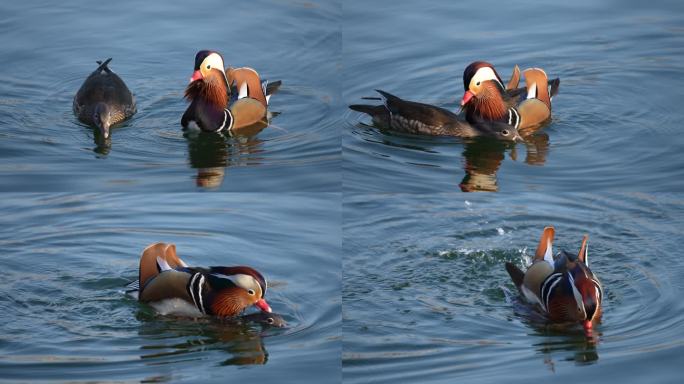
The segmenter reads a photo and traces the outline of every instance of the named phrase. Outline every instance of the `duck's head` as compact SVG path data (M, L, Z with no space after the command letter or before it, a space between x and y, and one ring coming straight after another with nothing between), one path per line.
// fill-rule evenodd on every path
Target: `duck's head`
M198 98L202 98L222 109L226 108L230 94L230 88L226 77L223 58L218 52L207 50L203 50L196 53L195 60L194 71L185 92L185 97L191 100Z
M464 106L471 102L472 99L477 97L490 90L490 86L502 93L505 88L501 79L492 64L482 61L477 61L472 63L464 70L463 79L465 92L461 101L461 105Z
M112 110L106 103L100 102L94 107L92 119L94 123L98 128L100 132L105 139L108 139L110 135L110 129L112 122Z
M601 306L603 295L602 287L599 281L588 267L588 248L587 244L588 236L585 235L579 252L577 256L564 251L564 255L567 260L567 268L568 280L572 290L574 298L577 304L578 316L586 331L590 331L593 327L593 322L600 317L602 308Z
M461 107L467 111L487 120L498 120L504 118L507 112L507 109L502 97L505 88L501 79L492 64L482 61L477 61L470 64L464 71L463 77L464 85L464 94L461 101Z
M190 79L190 83L212 77L213 76L226 80L223 57L217 52L209 50L202 50L196 53L195 60L194 71Z
M266 280L261 273L250 267L244 266L239 266L235 267L212 267L211 272L208 276L208 282L211 288L210 305L213 314L224 317L237 315L252 304L264 312L271 312L271 308L264 298L267 288L267 284Z
M283 317L275 313L259 312L242 316L242 319L245 320L254 322L269 326L280 328L286 327L287 323Z

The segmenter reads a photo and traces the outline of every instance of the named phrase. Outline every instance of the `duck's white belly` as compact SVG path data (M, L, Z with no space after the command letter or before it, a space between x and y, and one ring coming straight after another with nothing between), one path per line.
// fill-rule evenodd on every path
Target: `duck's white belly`
M194 305L180 298L171 298L149 303L160 315L172 315L192 317L200 317L205 316Z

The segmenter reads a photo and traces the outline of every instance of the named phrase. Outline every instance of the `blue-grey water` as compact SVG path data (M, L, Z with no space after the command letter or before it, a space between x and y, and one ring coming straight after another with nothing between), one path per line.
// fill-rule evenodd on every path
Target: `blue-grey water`
M343 4L343 98L346 104L359 103L364 96L375 96L374 89L382 89L407 99L431 103L456 111L463 92L462 74L465 67L474 60L485 60L494 64L503 78L507 80L514 66L544 68L550 77L561 77L560 93L554 100L552 123L524 144L476 142L385 133L369 126L370 118L348 109L344 116L343 150L344 154L343 175L345 192L435 192L482 190L508 192L513 191L608 190L671 191L683 189L684 161L681 156L684 140L681 130L684 114L681 103L684 84L684 3L675 0L635 1L526 1L506 2L488 0L411 2L350 0Z
M532 382L575 383L635 382L681 383L681 366L684 362L684 282L684 262L681 256L684 201L681 195L657 194L558 194L530 193L521 195L451 194L419 196L377 194L345 197L343 207L343 375L345 383L528 383ZM586 338L581 327L557 328L549 325L520 299L503 265L507 261L523 266L530 262L544 226L556 226L555 250L578 251L583 234L589 234L589 265L602 282L606 294L602 322L594 328L594 338Z
M0 202L0 263L4 275L0 282L0 381L10 383L52 380L59 382L302 382L335 383L340 382L341 271L339 194L290 195L285 206L266 194L203 194L141 194L4 194ZM187 319L156 315L154 310L123 294L125 284L137 278L140 252L146 245L159 241L176 243L179 256L191 265L250 265L262 272L271 283L266 296L273 309L288 321L288 328L266 328L256 324Z
M684 358L684 264L680 255L684 222L684 171L681 99L684 86L684 3L676 0L635 1L403 1L375 0L131 1L104 2L36 0L0 2L0 192L0 223L0 382L229 382L358 383L639 382L678 383ZM523 143L417 136L378 131L368 117L347 108L380 88L401 97L458 110L464 67L474 60L489 60L507 80L514 65L542 68L562 81L550 123ZM238 320L225 322L162 316L124 294L124 285L136 277L141 249L155 241L174 242L183 259L199 266L249 264L269 278L268 302L289 324L281 329ZM603 320L588 339L579 328L551 326L519 298L503 267L505 262L528 263L543 226L555 225L558 249L576 250L584 233L590 234L590 266L603 282L606 294ZM271 100L272 124L249 138L183 134L179 121L187 105L182 95L200 48L221 51L227 66L253 66L264 78L284 82ZM72 98L97 61L107 58L138 99L138 114L112 130L112 140L104 142L72 115ZM495 194L462 194L458 191L500 191Z
M0 191L188 191L208 189L227 191L340 191L340 131L337 123L341 114L339 67L341 32L339 24L340 4L334 1L311 2L268 0L238 2L210 1L137 1L95 2L71 0L58 1L5 1L0 4ZM283 81L281 89L271 100L271 110L279 113L268 128L250 138L226 138L216 135L184 136L179 121L187 105L182 93L193 70L195 53L202 49L213 49L223 54L226 65L253 67L266 79ZM111 143L103 145L96 140L93 130L79 123L72 113L72 99L82 82L98 66L94 61L113 57L110 68L121 76L138 100L138 112L132 119L112 131Z

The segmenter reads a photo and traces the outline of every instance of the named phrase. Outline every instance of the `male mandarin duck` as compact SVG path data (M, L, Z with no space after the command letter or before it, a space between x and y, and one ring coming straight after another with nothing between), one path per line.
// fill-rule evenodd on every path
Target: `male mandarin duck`
M538 245L532 265L524 272L511 263L506 263L506 269L515 284L526 299L539 305L544 311L552 322L580 322L586 331L590 332L593 327L593 322L600 319L602 311L601 303L604 296L602 286L598 279L589 268L588 256L587 235L584 236L578 255L572 254L562 250L554 260L552 246L555 231L553 227L546 227L543 232Z
M548 120L551 116L551 99L558 91L560 81L557 77L549 83L547 75L541 68L531 68L523 71L526 83L526 88L518 89L520 74L519 69L516 65L510 81L505 88L500 77L492 65L483 61L477 61L470 64L464 71L463 78L465 91L460 103L466 114L466 120L473 125L497 123L503 123L521 130L538 126Z
M110 135L110 126L122 122L132 116L136 111L135 98L121 78L109 69L108 64L113 59L109 58L103 62L98 60L99 67L89 75L75 95L73 102L73 112L82 123L96 126L106 140Z
M465 92L461 105L465 112L465 118L448 110L432 105L405 100L383 91L377 90L382 96L383 105L349 105L350 109L365 113L371 116L374 124L381 128L415 134L464 137L487 136L509 141L522 140L518 130L540 124L550 117L550 98L558 91L559 79L554 80L550 91L546 89L546 76L540 69L525 70L527 88L518 88L520 73L517 65L506 88L491 64L483 62L474 62L467 67L463 76ZM520 100L523 94L527 96L518 106L516 101ZM543 113L542 105L547 110Z
M210 132L223 132L236 133L243 129L255 126L264 126L268 124L268 102L271 95L280 87L280 81L275 82L270 85L266 82L261 83L258 73L250 68L224 69L224 62L222 57L218 52L203 50L196 53L194 72L185 91L185 96L191 103L182 117L181 123L184 128L194 128Z
M161 312L197 316L209 315L221 317L232 317L238 315L248 307L254 305L262 311L271 313L271 309L264 298L267 288L267 283L263 275L251 267L243 266L235 266L229 267L217 266L206 268L190 267L177 256L175 244L155 243L145 248L140 259L139 280L129 286L138 289L138 301L150 304Z

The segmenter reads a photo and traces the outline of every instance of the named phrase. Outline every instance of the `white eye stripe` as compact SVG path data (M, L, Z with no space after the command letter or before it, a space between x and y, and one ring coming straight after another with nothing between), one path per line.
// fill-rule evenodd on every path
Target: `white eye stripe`
M235 285L246 290L257 290L255 289L258 285L258 282L252 276L244 274L227 275L223 274L212 274L216 277L226 279L231 281Z
M591 279L595 286L595 288L597 292L597 300L600 304L603 296L603 292L602 287L595 279Z
M568 271L568 275L573 293L574 298L575 298L578 309L583 313L585 318L586 318L586 310L584 306L583 301L581 294L575 285L574 278L573 278L571 273L569 272Z
M470 82L470 86L473 86L475 84L480 83L484 81L492 80L496 82L503 88L503 84L500 82L493 69L489 67L483 67L478 69L473 77Z
M203 61L202 64L205 68L210 67L213 69L217 69L221 71L222 72L224 72L223 63L223 61L221 57L216 53L212 53L206 57Z

